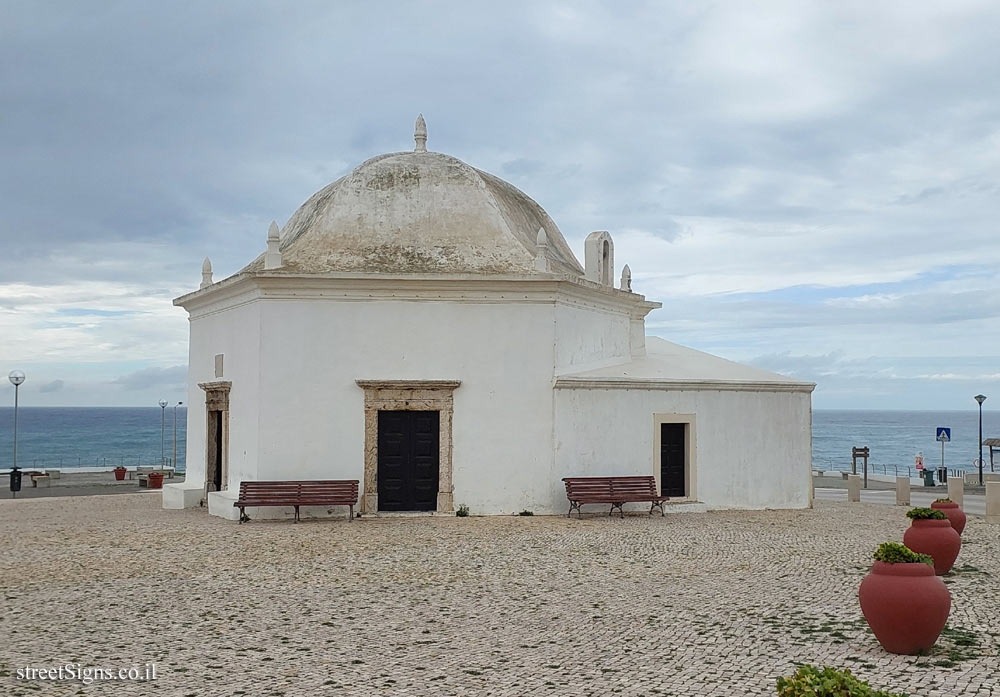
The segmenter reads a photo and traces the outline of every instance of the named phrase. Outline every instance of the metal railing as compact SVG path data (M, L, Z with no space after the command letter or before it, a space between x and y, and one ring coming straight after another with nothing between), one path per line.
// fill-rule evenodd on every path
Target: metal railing
M906 476L910 478L921 478L920 470L916 470L913 466L905 466L890 464L869 462L868 467L869 474L878 474L898 476ZM816 462L814 460L812 469L817 471L846 472L852 472L850 463ZM969 469L947 467L948 477L962 477L975 470ZM936 478L939 467L931 465L925 467L925 471L934 471ZM858 474L861 474L862 466L858 464Z
M117 455L119 456L86 458L81 457L73 458L34 458L29 461L19 459L18 465L23 469L64 469L87 468L142 467L173 467L173 461L171 457L164 457L161 461L160 457ZM175 468L177 472L184 472L184 462L183 458L178 458L179 467ZM8 469L10 465L0 465Z

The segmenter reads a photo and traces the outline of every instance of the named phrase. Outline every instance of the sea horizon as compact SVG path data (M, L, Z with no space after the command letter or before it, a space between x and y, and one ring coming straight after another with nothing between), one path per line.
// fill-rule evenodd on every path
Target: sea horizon
M813 407L812 411L879 412L914 412L943 413L954 412L959 413L972 412L979 413L978 408L962 409L903 409L899 408L887 409L863 408L821 407ZM22 405L18 406L18 410L31 409L161 409L156 405L52 405ZM995 412L1000 415L1000 409L983 408L984 418L987 413ZM13 410L13 405L0 406L0 410L7 409ZM187 409L187 404L180 404L177 409ZM168 412L173 408L172 404L165 407Z
M18 463L20 467L98 467L173 464L175 436L174 407L136 406L19 406ZM978 409L951 410L901 409L890 410L813 408L812 413L812 464L813 469L845 471L851 468L851 447L869 446L871 454L870 464L887 473L911 471L918 456L922 456L926 467L935 468L941 465L941 444L936 441L936 427L951 428L951 440L945 447L945 466L952 469L975 470L978 457ZM0 468L10 467L13 461L13 406L0 407ZM187 404L176 408L176 467L185 469L186 447ZM1000 437L1000 411L983 409L983 438ZM990 467L988 449L983 450L986 470Z

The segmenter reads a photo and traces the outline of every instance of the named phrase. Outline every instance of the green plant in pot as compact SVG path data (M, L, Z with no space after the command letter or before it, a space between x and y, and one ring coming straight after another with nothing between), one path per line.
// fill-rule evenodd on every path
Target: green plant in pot
M933 646L947 621L951 605L950 593L942 580L935 575L932 557L916 552L897 542L887 542L880 545L874 555L875 562L871 571L862 582L859 591L859 601L865 618L879 642L887 652L898 654L916 654Z
M929 555L933 558L935 571L939 575L943 575L951 569L959 553L961 546L961 538L952 525L946 514L941 511L925 507L916 507L905 514L912 520L911 526L904 535L903 543L913 551Z
M915 507L906 512L906 516L912 520L940 520L948 518L941 512L927 507Z

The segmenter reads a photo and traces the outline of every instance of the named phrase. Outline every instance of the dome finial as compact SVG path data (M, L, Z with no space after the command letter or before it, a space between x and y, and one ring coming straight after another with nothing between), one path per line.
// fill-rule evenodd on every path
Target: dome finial
M414 152L426 152L427 130L425 121L423 115L419 113L415 123L415 129L414 133L415 145Z

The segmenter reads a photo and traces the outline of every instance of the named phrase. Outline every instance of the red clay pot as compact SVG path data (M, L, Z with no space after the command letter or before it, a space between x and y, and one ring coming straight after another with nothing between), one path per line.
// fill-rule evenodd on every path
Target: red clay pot
M869 575L863 580L859 590L859 601L866 620L883 648L890 653L911 655L932 648L947 621L951 605L950 593L941 579L936 577L933 567L920 563L902 563L892 564L876 561Z
M951 569L959 553L961 546L961 538L952 526L951 521L946 519L913 519L910 527L905 532L903 540L904 545L915 552L930 555L934 561L934 569L937 575L943 575Z
M113 470L115 477L116 481L123 481L127 472L126 468L120 467Z
M158 489L162 488L163 481L164 475L157 473L152 473L148 475L148 489Z
M958 504L954 502L935 502L930 505L931 509L939 510L947 516L952 526L959 535L961 535L965 527L967 520L967 516Z

